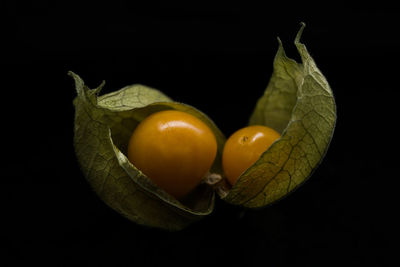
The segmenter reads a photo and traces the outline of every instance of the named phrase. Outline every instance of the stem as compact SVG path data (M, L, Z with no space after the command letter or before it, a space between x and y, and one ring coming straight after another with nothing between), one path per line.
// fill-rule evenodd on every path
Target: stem
M214 173L209 173L204 177L203 182L204 183L212 187L222 199L229 193L230 189L230 187L225 178L223 178L220 174Z

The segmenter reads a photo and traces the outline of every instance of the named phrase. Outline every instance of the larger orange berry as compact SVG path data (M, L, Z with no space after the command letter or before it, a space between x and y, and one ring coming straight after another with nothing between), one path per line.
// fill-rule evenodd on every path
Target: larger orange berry
M130 139L128 147L128 159L140 170L160 187L173 196L179 199L185 196L197 186L210 169L216 156L217 148L216 138L210 128L201 120L187 113L174 110L168 110L155 113L149 116L140 123L134 131Z

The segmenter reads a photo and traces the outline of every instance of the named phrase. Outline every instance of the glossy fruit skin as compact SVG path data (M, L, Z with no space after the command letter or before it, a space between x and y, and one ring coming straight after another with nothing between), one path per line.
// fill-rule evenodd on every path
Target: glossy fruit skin
M268 127L259 125L253 125L240 129L231 135L226 142L223 151L222 162L224 173L227 179L231 185L234 185L241 174L256 162L263 152L265 152L271 145L275 141L280 137L280 134L274 130Z
M171 195L178 199L182 198L195 188L210 169L216 156L217 150L217 144L215 136L210 128L201 120L187 113L174 110L169 110L154 113L143 120L135 129L130 139L128 146L128 160L161 188Z

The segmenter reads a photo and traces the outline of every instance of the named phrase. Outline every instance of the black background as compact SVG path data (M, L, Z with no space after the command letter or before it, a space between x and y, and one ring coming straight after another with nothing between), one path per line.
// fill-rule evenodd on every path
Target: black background
M0 184L1 221L0 236L0 264L20 265L24 262L68 266L80 264L105 265L157 266L168 264L175 266L205 266L211 264L231 266L385 266L390 264L394 225L393 216L399 209L395 206L396 158L397 140L398 55L400 46L399 25L400 10L388 7L340 6L327 3L319 6L240 3L170 3L147 4L131 1L115 1L111 4L47 1L24 3L2 1L2 16L6 22L2 24L1 75L3 166ZM246 124L256 101L263 93L272 72L272 62L278 46L276 36L280 37L289 56L299 60L293 42L302 20L307 24L302 39L321 70L326 76L335 94L338 112L336 131L326 157L311 179L295 192L272 206L262 210L244 211L218 201L213 215L179 232L171 233L139 226L127 220L109 208L93 193L80 171L74 155L72 141L74 84L67 71L72 70L83 78L88 86L93 88L106 81L105 93L136 83L144 84L161 90L174 99L194 106L208 114L227 136Z

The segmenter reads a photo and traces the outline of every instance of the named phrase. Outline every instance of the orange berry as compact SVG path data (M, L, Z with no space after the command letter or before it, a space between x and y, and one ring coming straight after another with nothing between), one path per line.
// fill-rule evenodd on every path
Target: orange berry
M264 152L270 147L272 143L280 137L280 134L274 130L268 127L259 125L254 125L243 128L237 131L229 137L225 144L223 152L222 161L224 173L230 184L234 185L240 175L257 161L262 154Z
M168 110L155 113L144 119L135 129L130 139L128 146L128 160L134 165L156 184L170 194L178 199L184 197L198 185L210 169L216 156L217 150L217 144L215 136L210 128L201 120L187 113L174 110Z

